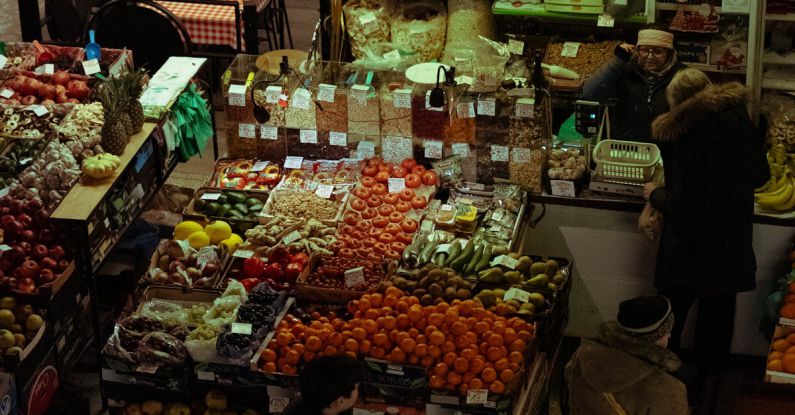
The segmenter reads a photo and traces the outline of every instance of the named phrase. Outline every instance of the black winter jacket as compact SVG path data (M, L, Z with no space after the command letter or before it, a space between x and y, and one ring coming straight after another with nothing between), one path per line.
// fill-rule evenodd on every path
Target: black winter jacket
M752 247L754 205L754 189L769 180L769 170L764 152L764 145L747 113L748 94L743 84L733 83L710 86L655 120L652 127L655 139L664 142L675 142L673 162L666 165L666 185L653 191L650 200L652 205L663 213L664 226L656 264L655 284L658 289L687 291L699 295L751 291L755 288L756 261Z

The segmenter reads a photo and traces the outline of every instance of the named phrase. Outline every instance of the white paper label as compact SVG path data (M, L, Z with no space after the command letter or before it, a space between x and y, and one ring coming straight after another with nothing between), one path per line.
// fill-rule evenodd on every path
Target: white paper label
M462 73L471 73L473 69L472 68L472 58L467 58L455 57L454 62L457 69L457 72Z
M389 193L398 193L401 191L405 189L405 179L403 178L389 178L388 181L388 188Z
M614 4L616 5L625 6L627 5L627 0L614 0Z
M506 255L500 255L491 262L491 266L497 265L501 265L506 267L510 269L515 269L518 264L518 260L512 258Z
M522 55L524 52L524 47L525 45L523 41L521 41L514 39L509 39L508 42L508 48L511 53L518 55Z
M284 167L287 169L299 169L302 167L303 159L305 158L298 156L287 156L285 160Z
M219 259L214 247L208 246L200 249L197 255L197 259L196 259L198 267L203 270L204 265L208 263L217 262Z
M413 157L413 144L412 139L392 136L385 136L382 141L382 155L385 161L393 163L400 163L405 159Z
M509 147L505 146L491 145L491 157L492 161L505 162L509 162Z
M470 389L467 391L466 404L472 404L477 405L484 404L488 399L488 389Z
M370 90L370 87L363 85L358 85L358 84L351 87L351 94L353 98L357 100L361 104L365 104L367 100L367 96Z
M285 245L289 245L289 244L298 240L302 238L301 237L300 233L296 230L295 230L284 236L283 240L282 240Z
M358 143L357 148L357 158L364 159L371 158L375 156L375 143L370 141L363 141Z
M299 88L294 92L291 102L291 106L295 108L307 110L310 109L311 102L311 95L307 89L303 88Z
M260 130L260 134L262 139L269 140L278 140L278 128L274 126L261 125Z
M441 159L443 155L443 142L434 140L425 140L423 144L424 148L424 154L426 158Z
M365 284L365 280L363 271L363 267L358 267L345 271L345 283L347 288L352 288L360 285Z
M398 50L393 50L389 52L388 52L383 55L383 58L387 60L400 60L401 56Z
M251 335L252 331L252 324L248 323L232 323L231 330L232 333L237 334L247 335Z
M221 193L203 193L200 199L203 200L210 200L212 201L220 199Z
M496 102L494 98L486 98L478 100L478 104L477 113L478 115L495 116L496 110Z
M12 97L14 95L14 91L13 91L9 89L2 89L4 90L0 91L0 97L8 99Z
M243 258L245 259L253 257L254 251L246 250L240 250L238 249L233 253L233 257Z
M532 99L523 98L516 101L515 112L516 117L521 118L534 118L534 100Z
M529 163L531 160L531 150L527 148L522 148L516 147L511 150L512 161L516 163Z
M453 206L449 204L443 204L442 206L441 204L440 210L445 211L451 211L453 210Z
M244 138L256 138L256 126L253 124L239 124L239 137Z
M471 153L469 144L465 143L454 143L451 145L452 149L452 153L455 155L459 155L463 157L468 157Z
M598 16L597 26L600 27L614 27L615 22L614 18L610 15L605 13Z
M252 167L250 170L252 172L259 172L265 169L270 163L269 161L263 160L258 160Z
M511 288L504 294L503 299L504 301L508 301L514 299L520 302L525 303L529 301L530 294L523 290L516 288Z
M271 104L278 104L282 91L282 87L278 86L268 86L265 91L266 99L266 103Z
M40 117L41 116L46 115L49 111L44 106L40 105L31 105L27 107L23 110L31 111L36 115Z
M246 92L246 85L234 84L229 86L228 93L228 105L233 106L246 106L246 100L245 96Z
M411 109L411 89L398 89L393 92L393 103L395 108L402 108Z
M197 371L197 377L199 380L212 382L215 381L215 376L214 372L202 371Z
M566 180L550 180L551 188L552 195L557 196L576 197L576 192L574 182Z
M451 244L439 244L435 252L438 253L449 253L450 247L451 249Z
M430 103L430 96L432 91L430 90L426 92L425 101L425 108L426 110L442 112L443 108L444 104L442 107L432 107Z
M92 75L101 71L101 69L97 59L89 59L91 60L83 61L83 65L84 73L88 76Z
M574 58L577 56L579 48L582 43L576 42L564 42L561 52L561 56Z
M275 413L282 413L290 403L290 399L286 397L280 397L271 396L269 399L269 408L268 412L272 414Z
M335 99L335 92L337 87L335 85L325 84L320 84L318 87L318 91L317 100L323 102L334 103Z
M494 221L500 221L503 217L504 216L502 211L500 210L495 210L492 214L491 219Z
M136 372L150 374L152 374L156 373L159 368L159 365L141 364L136 368Z
M475 107L474 102L466 102L457 104L456 111L458 118L464 119L471 118L475 118L476 114L475 113Z
M8 59L7 58L7 57L1 54L0 55L0 69L4 68Z
M367 12L359 17L359 21L362 26L363 34L368 35L375 31L378 27L376 20L376 16L371 12Z
M326 199L330 198L332 194L334 189L334 185L319 184L314 194L321 198Z
M336 146L347 147L347 133L337 132L329 132L329 138L330 144Z
M317 144L318 140L317 131L315 130L300 130L300 134L299 139L300 143L305 144Z
M50 75L54 73L54 65L49 63L37 67L34 71L35 73L40 74Z
M0 252L2 252L7 251L12 249L9 245L3 244L1 245L0 246Z

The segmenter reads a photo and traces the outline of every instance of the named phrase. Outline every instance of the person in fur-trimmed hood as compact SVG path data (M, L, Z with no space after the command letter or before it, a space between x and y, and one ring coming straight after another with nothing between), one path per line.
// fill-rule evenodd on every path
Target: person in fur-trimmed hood
M672 111L657 117L652 126L654 137L662 142L676 142L672 163L665 165L665 186L659 188L649 182L644 189L644 196L663 216L663 227L655 271L655 285L661 295L665 295L671 302L677 322L673 330L671 344L674 349L680 347L681 334L691 306L698 299L698 313L695 338L696 355L705 373L715 373L726 367L733 334L736 294L755 289L756 262L752 246L754 203L754 189L764 184L770 177L763 142L748 114L749 93L740 83L712 84L705 74L693 69L685 69L676 74L665 92Z
M685 385L669 373L678 369L681 363L677 356L666 348L675 319L669 301L663 296L636 297L621 303L616 321L603 323L598 336L591 340L584 340L565 368L565 376L568 388L570 413L577 415L613 415L617 414L678 415L689 413Z

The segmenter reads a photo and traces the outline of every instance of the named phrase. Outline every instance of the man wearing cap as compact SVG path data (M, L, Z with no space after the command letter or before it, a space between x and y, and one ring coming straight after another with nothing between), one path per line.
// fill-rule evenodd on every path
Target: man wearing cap
M679 368L681 363L678 357L666 348L674 322L674 316L669 302L664 296L643 296L620 303L617 321L611 321L601 324L599 335L594 339L585 339L565 368L565 376L568 388L570 412L575 415L582 414L603 415L618 414L679 415L688 413L687 392L684 384L669 374Z

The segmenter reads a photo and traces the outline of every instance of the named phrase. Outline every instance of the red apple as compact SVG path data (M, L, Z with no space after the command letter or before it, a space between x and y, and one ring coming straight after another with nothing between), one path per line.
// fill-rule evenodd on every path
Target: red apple
M34 281L30 278L22 278L17 281L16 286L16 290L26 293L33 294L36 290L36 286Z
M26 96L22 98L21 103L23 105L33 105L38 103L38 99L36 96L32 95L26 95Z
M57 261L49 257L44 257L40 262L40 266L44 269L48 269L52 270L57 269L57 265L58 267Z
M70 263L68 260L59 260L58 263L57 271L60 273L64 271L69 267Z
M33 248L32 255L36 260L41 260L48 256L49 252L49 251L45 245L40 244L36 244Z
M65 252L63 248L59 245L56 245L49 249L48 256L56 260L62 260L65 256Z
M18 238L19 240L31 243L35 242L36 238L35 234L32 230L28 229L19 233Z
M42 101L41 104L42 105L46 107L50 107L54 105L55 105L55 101L54 101L50 99L46 99Z
M21 213L17 215L16 219L26 228L30 227L33 221L33 220L28 214L24 213ZM22 207L22 209L26 210L26 207Z
M47 99L54 100L57 94L56 89L54 85L46 84L42 84L39 88L37 92L39 98L43 100Z
M65 92L61 92L56 95L55 100L56 103L66 103L69 99Z
M24 95L33 95L37 93L42 83L34 78L27 78L24 82L19 89L19 92Z
M84 81L76 80L71 80L66 85L68 97L76 99L81 101L87 97L90 93L90 89Z
M70 80L71 79L69 73L68 73L64 71L56 71L52 76L52 80L55 84L62 85L66 85Z
M17 268L20 270L20 274L25 278L34 278L38 276L41 270L41 268L37 262L33 260L26 260Z
M50 269L45 269L42 269L37 279L40 284L45 284L53 282L56 278L55 273Z

